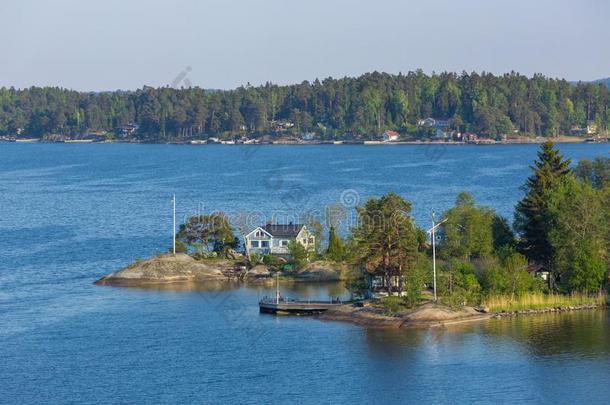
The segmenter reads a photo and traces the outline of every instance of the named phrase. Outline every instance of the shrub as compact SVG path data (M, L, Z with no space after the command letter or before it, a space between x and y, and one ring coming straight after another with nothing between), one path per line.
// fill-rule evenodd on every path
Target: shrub
M261 255L257 253L250 253L248 257L248 264L250 268L251 268L261 263L262 259Z
M387 296L382 299L381 302L385 310L390 313L396 313L403 309L404 309L405 303L402 297L394 296Z

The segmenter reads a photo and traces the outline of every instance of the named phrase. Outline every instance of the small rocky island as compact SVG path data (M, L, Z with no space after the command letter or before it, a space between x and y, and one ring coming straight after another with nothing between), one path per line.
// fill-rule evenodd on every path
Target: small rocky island
M164 254L147 259L137 261L120 270L107 275L96 281L95 284L102 285L125 286L140 286L186 282L205 283L211 281L231 281L242 280L250 282L269 280L276 274L271 271L269 267L263 264L258 264L250 268L246 267L241 261L224 258L218 258L198 260L187 254L179 253L175 254ZM292 272L280 272L281 276L290 280L316 282L344 280L348 271L347 266L327 261L315 261L307 264L303 269Z
M323 227L317 218L304 218L301 223L268 223L252 228L238 217L234 227L226 214L219 212L189 217L174 235L171 255L167 254L136 262L97 281L101 285L141 286L182 282L200 283L226 281L262 282L280 277L284 280L314 282L344 280L352 296L372 299L346 305L332 298L321 319L344 320L368 326L395 326L445 324L485 318L602 308L608 305L609 272L606 205L610 185L603 173L610 171L610 159L600 157L593 161L581 161L574 169L550 141L540 146L531 177L525 183L525 197L515 206L515 217L520 219L513 226L489 207L478 205L471 194L464 192L458 194L454 205L443 212L438 221L432 216L432 228L425 230L413 222L412 203L393 191L356 207L357 221L344 239L333 226L346 218L349 193L341 196L344 207L330 211L327 243L325 248L321 247ZM279 308L277 303L265 303L270 311L296 311L298 304L311 313L310 302L290 301L289 307ZM551 208L545 201L551 197L555 203ZM537 229L547 229L543 235ZM576 246L572 240L582 240ZM243 240L236 237L237 229Z

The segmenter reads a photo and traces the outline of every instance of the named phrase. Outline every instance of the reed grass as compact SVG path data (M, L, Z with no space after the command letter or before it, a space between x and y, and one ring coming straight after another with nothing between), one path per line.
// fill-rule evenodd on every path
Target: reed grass
M536 293L530 293L525 295L512 297L504 295L494 295L484 298L482 304L488 308L490 312L511 312L532 309L542 309L562 307L572 307L588 305L605 305L609 296L605 294L592 295L575 293L569 295Z

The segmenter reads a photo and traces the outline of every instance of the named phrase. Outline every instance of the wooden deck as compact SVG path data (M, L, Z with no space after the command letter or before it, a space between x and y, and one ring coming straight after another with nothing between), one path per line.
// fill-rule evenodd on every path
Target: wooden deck
M277 301L272 299L264 299L259 302L259 308L261 313L280 314L300 314L302 315L322 313L330 308L336 307L343 304L339 301L303 301L281 300Z

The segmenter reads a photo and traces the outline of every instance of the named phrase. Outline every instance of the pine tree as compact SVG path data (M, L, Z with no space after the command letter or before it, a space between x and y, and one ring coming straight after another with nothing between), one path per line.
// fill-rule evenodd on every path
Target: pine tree
M343 259L344 253L344 247L342 242L340 238L337 234L334 227L330 226L329 232L328 247L326 251L326 255L333 261L339 261Z
M552 272L553 249L549 239L549 232L552 227L548 201L550 192L559 184L561 179L570 173L570 161L563 158L559 150L555 149L552 142L548 141L541 145L538 155L538 159L531 168L533 173L528 179L524 187L526 194L524 198L517 204L515 216L515 229L520 233L519 249L529 260L537 263Z
M383 275L385 288L390 292L391 286L397 282L398 291L402 291L402 277L419 264L418 241L418 231L410 215L411 211L411 203L394 193L389 193L378 199L376 198L369 199L364 206L357 207L358 217L358 226L353 229L353 234L356 245L354 253L357 261L366 272Z

